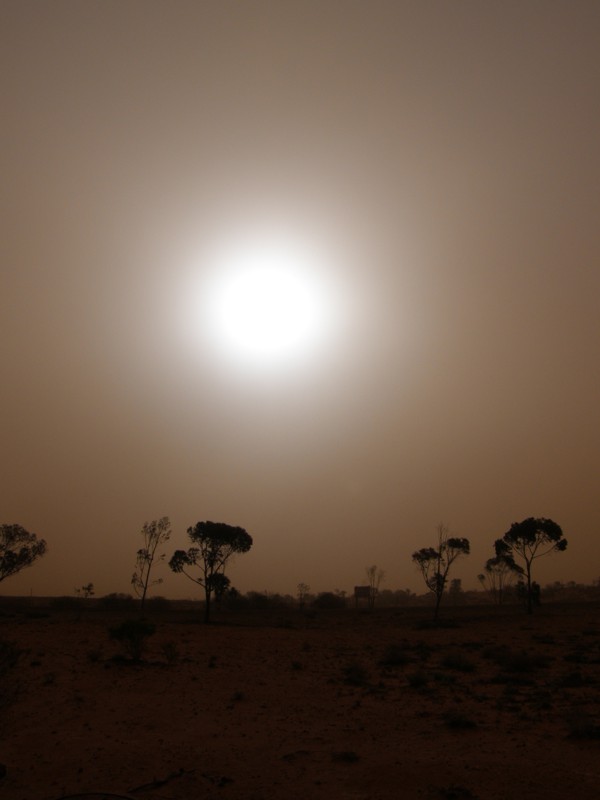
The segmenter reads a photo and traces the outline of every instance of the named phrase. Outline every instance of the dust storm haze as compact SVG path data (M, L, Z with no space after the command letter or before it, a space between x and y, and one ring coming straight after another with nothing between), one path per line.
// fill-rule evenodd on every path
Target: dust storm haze
M550 517L561 525L570 547L560 558L540 561L537 579L590 581L598 577L597 523L600 384L600 194L600 4L593 2L172 2L4 2L0 9L2 48L1 331L1 523L18 522L49 542L45 559L1 586L7 594L65 594L92 580L98 594L128 591L143 522L169 514L173 524L172 549L187 546L185 528L207 518L242 526L254 537L254 548L228 571L236 588L293 592L301 580L315 591L351 588L374 562L386 571L385 588L423 589L409 555L434 542L438 522L471 541L472 553L455 571L472 588L496 538L528 515ZM323 297L321 337L304 352L290 352L275 363L231 354L208 324L207 286L220 272L210 254L232 242L277 236L282 230L296 248L313 247L321 254L311 266ZM161 594L185 598L195 588L163 567Z

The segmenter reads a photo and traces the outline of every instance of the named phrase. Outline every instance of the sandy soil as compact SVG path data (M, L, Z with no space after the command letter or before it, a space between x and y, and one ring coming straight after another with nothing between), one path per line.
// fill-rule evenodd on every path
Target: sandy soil
M2 682L3 707L0 721L0 760L8 769L0 784L0 797L10 800L52 800L80 793L105 792L141 800L267 800L423 798L427 800L600 799L600 620L595 605L541 607L532 619L518 609L445 609L445 619L456 621L456 628L425 628L426 610L320 612L312 618L297 612L227 619L207 627L179 614L160 617L141 664L118 660L119 645L108 637L108 625L116 623L101 612L76 615L52 611L41 619L21 613L0 617L0 640L14 642L23 652L15 669Z

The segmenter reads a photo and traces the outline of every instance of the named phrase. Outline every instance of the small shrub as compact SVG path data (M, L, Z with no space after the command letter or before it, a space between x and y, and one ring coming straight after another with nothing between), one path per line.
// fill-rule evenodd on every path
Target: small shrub
M145 609L150 613L164 613L169 611L172 607L171 601L163 596L158 595L145 599Z
M473 672L475 668L475 664L460 651L455 651L447 654L442 661L442 666L448 669L464 672Z
M349 763L347 764L355 763L359 760L359 756L353 751L341 751L332 753L332 761L340 763Z
M551 658L541 654L531 654L526 651L515 652L509 653L501 665L506 671L521 673L528 673L535 672L539 669L548 667Z
M12 669L16 666L18 660L22 652L18 649L14 643L6 641L0 641L0 681Z
M505 658L509 651L509 648L505 645L492 645L485 647L482 651L482 657L495 663L500 663Z
M392 667L403 666L410 662L412 659L410 654L405 646L401 644L391 644L386 647L379 665L383 666Z
M87 656L89 663L98 663L102 658L102 651L99 649L93 649L88 651Z
M450 786L441 788L440 787L438 797L439 795L440 800L477 800L477 796L472 793L468 788L459 785L451 784Z
M552 645L556 643L556 637L550 634L534 634L532 637L533 640L544 644Z
M483 653L483 657L493 661L504 670L508 672L519 673L531 673L548 666L551 660L548 656L541 654L532 654L527 651L513 651L509 648L505 646L487 648Z
M79 610L83 608L82 598L70 596L59 596L51 599L50 604L51 608L58 611Z
M523 673L515 672L505 672L507 671L499 673L490 679L490 683L494 685L503 685L510 690L515 691L517 687L536 686L538 680L534 677Z
M346 600L344 597L332 592L322 592L317 596L313 602L313 606L319 609L340 609L346 607Z
M177 645L174 641L170 640L162 644L161 650L163 655L169 666L175 665L180 659L180 655L179 650Z
M443 685L450 686L456 684L456 675L440 672L434 672L433 677L434 681Z
M130 594L118 593L112 593L100 598L98 602L101 607L102 608L108 611L129 611L133 608L135 603L134 599Z
M419 690L427 687L429 683L429 677L428 673L423 670L419 669L414 672L410 673L407 677L409 685L411 688Z
M456 730L464 730L473 729L478 726L475 721L458 711L449 711L444 718L444 722L447 727Z
M428 619L430 620L419 620L414 627L418 630L451 629L455 629L461 627L459 623L455 620L449 619L442 619L434 620Z
M580 647L566 654L564 657L564 660L570 663L574 663L579 664L589 663L591 659L589 654L584 648Z
M433 648L429 645L421 641L416 644L414 649L416 655L421 662L424 663L427 661L433 652Z
M343 672L343 680L347 685L356 686L364 686L367 684L369 676L367 670L360 664L356 662L351 662L344 667Z
M17 648L15 644L11 642L0 640L0 708L1 708L11 703L17 691L17 686L12 683L10 676L23 652Z
M600 739L600 724L597 720L590 716L588 712L582 709L578 709L570 714L567 719L569 731L569 737L576 739Z
M109 629L110 637L120 642L126 654L134 661L140 661L145 648L147 639L156 632L155 625L145 620L131 619L123 622Z
M277 619L276 623L276 627L286 629L290 629L294 628L292 620L288 617L282 617Z

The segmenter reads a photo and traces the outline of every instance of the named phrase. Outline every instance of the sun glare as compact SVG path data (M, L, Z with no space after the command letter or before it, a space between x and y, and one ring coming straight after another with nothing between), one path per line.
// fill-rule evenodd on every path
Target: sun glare
M251 237L216 249L211 256L210 278L204 294L205 313L209 323L211 337L221 350L225 350L232 356L243 361L266 365L280 364L306 356L322 339L333 312L332 304L327 301L321 266L316 254L309 248L279 237L262 238Z

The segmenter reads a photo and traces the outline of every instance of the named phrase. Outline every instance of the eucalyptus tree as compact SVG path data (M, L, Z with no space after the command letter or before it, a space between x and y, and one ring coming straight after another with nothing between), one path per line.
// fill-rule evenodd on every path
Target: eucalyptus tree
M46 553L47 545L44 539L38 539L36 534L31 533L19 524L1 524L0 529L0 582L9 577L32 565L35 561Z
M368 582L369 591L368 602L369 608L373 609L378 593L379 595L379 588L385 576L385 572L377 567L376 565L374 565L365 568L365 572Z
M459 556L470 554L470 544L468 538L450 537L448 527L441 523L437 526L438 540L437 547L431 547L423 548L413 553L412 559L420 571L427 587L434 595L435 599L434 614L434 620L438 620L439 610L448 579L448 575L452 565Z
M141 533L144 541L144 546L137 551L135 570L132 576L131 583L135 592L141 600L141 613L143 614L146 597L150 586L161 584L163 579L158 578L151 581L150 576L155 563L164 560L166 555L158 553L160 547L169 540L171 533L171 525L169 517L164 517L143 524Z
M506 590L510 587L515 576L525 573L522 567L516 563L512 555L507 553L502 553L487 560L484 567L484 572L477 576L484 589L490 593L494 602L499 605L502 604Z
M169 566L174 572L183 574L204 589L205 601L204 620L207 624L210 620L211 603L213 595L226 587L224 574L227 563L237 554L248 552L253 544L252 538L243 528L221 523L204 521L188 528L187 533L192 545L188 550L177 550L170 559Z
M563 552L567 547L567 541L564 537L561 527L551 519L530 517L518 523L513 523L504 536L495 542L495 549L497 557L509 557L513 559L519 559L522 563L521 571L526 577L526 591L527 611L530 615L533 610L533 603L534 587L532 581L532 566L534 561L553 552Z

